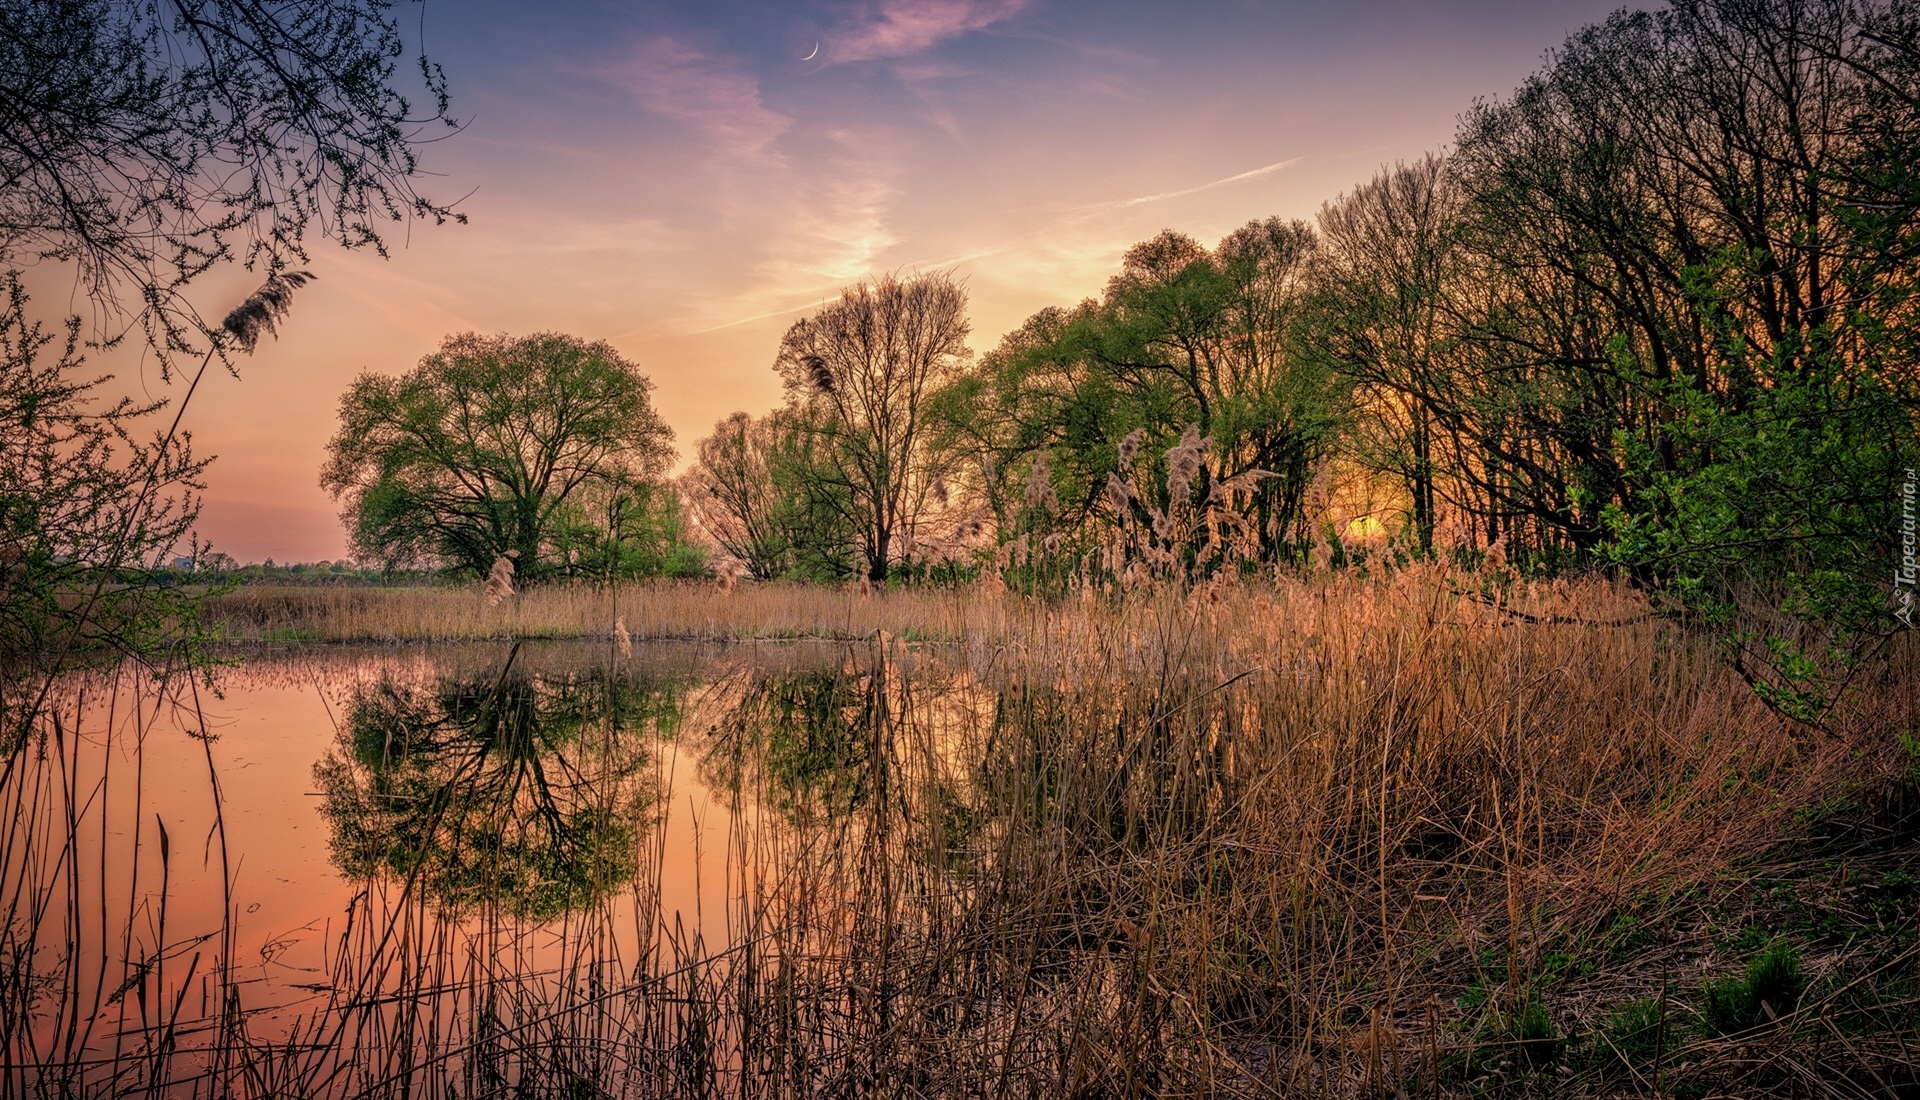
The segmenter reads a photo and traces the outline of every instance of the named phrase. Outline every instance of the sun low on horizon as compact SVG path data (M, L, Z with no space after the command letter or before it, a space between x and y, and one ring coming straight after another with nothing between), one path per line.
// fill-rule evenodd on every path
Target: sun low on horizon
M300 291L274 342L197 393L188 418L198 452L212 455L199 532L238 561L344 558L347 537L317 476L344 389L362 372L404 373L451 334L559 332L611 343L653 382L652 402L675 433L680 465L721 416L776 406L781 384L770 365L785 327L860 280L894 272L951 271L968 292L972 351L982 355L1033 312L1097 295L1129 246L1171 228L1209 245L1247 221L1274 216L1311 220L1321 205L1387 166L1443 147L1474 100L1506 97L1571 33L1618 8L1612 1L1106 4L1027 0L881 0L850 3L684 5L429 3L421 37L448 80L458 127L423 148L424 192L465 214L466 223L396 225L387 256L315 244L308 266L318 278ZM246 272L226 272L201 284L196 304L216 317L248 291ZM173 392L128 355L106 355L107 368L156 397Z

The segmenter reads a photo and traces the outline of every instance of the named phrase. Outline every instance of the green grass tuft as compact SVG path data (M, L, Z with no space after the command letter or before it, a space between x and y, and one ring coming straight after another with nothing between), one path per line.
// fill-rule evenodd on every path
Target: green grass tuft
M1659 1051L1660 1040L1661 1008L1657 998L1641 998L1617 1006L1601 1020L1594 1042L1594 1050L1603 1062L1617 1061L1629 1065L1641 1065L1653 1060Z
M1725 977L1708 983L1702 992L1701 1013L1709 1031L1722 1035L1743 1032L1794 1010L1804 985L1798 949L1786 940L1776 940L1750 962L1743 975Z

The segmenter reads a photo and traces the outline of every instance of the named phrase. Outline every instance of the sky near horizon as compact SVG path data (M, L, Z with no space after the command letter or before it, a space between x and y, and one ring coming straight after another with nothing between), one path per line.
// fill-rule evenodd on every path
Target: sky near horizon
M234 377L209 376L186 416L200 454L213 454L199 531L240 561L337 559L347 552L335 505L316 483L342 391L360 372L404 373L451 333L561 331L610 342L647 374L682 457L730 411L766 412L781 396L771 361L784 328L864 276L951 268L970 291L973 350L982 354L1035 310L1097 295L1127 247L1171 227L1209 246L1249 219L1312 218L1320 205L1389 164L1444 146L1473 99L1505 97L1570 33L1621 6L1616 0L1348 0L1344 2L1065 3L1060 0L834 0L698 4L438 2L426 5L425 45L446 70L461 130L424 149L425 193L458 201L470 224L397 228L388 259L316 244L310 267L320 278L295 296L291 316ZM230 271L201 285L202 312L219 317L251 289L252 275ZM165 393L150 369L108 362L136 389Z

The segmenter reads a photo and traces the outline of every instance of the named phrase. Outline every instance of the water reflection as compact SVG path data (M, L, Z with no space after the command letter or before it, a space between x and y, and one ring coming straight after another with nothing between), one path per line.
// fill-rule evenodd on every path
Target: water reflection
M714 691L702 752L700 779L704 786L775 812L788 828L850 822L911 833L923 855L939 853L931 862L945 862L945 852L963 847L979 818L978 742L991 709L992 697L942 663L924 661L884 644L853 647L831 662L783 668L745 667Z
M449 911L496 904L517 917L543 919L593 903L631 880L652 801L650 741L676 724L685 684L662 675L610 675L604 667L553 671L528 669L516 648L496 671L446 675L422 684L387 675L352 687L337 740L315 767L336 866L351 879L390 874Z
M0 1090L89 1093L247 1091L248 1073L272 1074L274 1095L702 1095L756 1081L803 1086L819 1072L870 1080L926 1043L920 1025L949 1029L913 977L962 924L997 815L979 780L997 694L936 657L868 641L839 647L653 648L626 658L580 646L307 652L234 670L208 713L189 709L162 723L130 704L75 707L67 761L35 771L33 835L61 876L32 887L32 903L71 919L38 928L45 965L12 968L36 983L65 983L61 995L21 1005L25 1028L0 1028ZM187 859L181 837L231 837L232 852ZM112 764L112 795L66 809L58 798L102 784ZM204 793L210 768L222 778L223 835ZM109 968L81 983L81 963L106 957ZM232 906L225 905L220 868L231 865ZM108 899L105 905L62 906L68 896Z
M794 821L807 821L848 813L864 800L872 774L868 766L876 756L870 719L878 687L874 678L851 668L830 667L773 672L758 669L743 671L721 696L726 711L718 715L702 759L702 779L709 787L736 795L757 790L763 805Z

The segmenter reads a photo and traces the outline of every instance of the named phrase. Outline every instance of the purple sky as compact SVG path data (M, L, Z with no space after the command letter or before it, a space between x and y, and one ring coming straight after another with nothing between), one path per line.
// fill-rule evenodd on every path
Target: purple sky
M1096 295L1128 246L1170 227L1210 245L1243 222L1272 215L1310 219L1321 204L1390 163L1444 146L1474 98L1506 96L1570 32L1620 6L1602 0L1141 4L1036 0L892 0L799 4L441 3L427 6L426 44L447 71L463 130L426 150L434 197L463 196L468 226L415 226L388 259L317 248L312 266L321 279L297 295L291 318L235 378L210 378L188 415L200 451L214 454L201 531L241 561L343 557L344 535L316 477L344 388L360 371L404 372L451 332L560 330L613 343L648 374L683 457L723 414L772 408L780 394L770 363L784 326L864 275L952 267L970 288L975 352L984 352L1035 309ZM252 287L240 272L203 285L204 310L217 317Z

